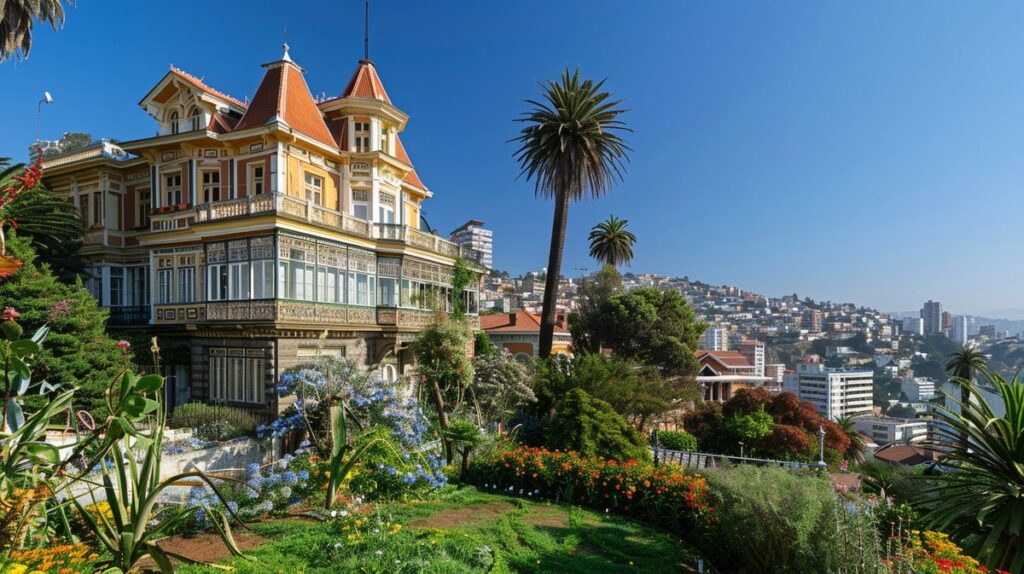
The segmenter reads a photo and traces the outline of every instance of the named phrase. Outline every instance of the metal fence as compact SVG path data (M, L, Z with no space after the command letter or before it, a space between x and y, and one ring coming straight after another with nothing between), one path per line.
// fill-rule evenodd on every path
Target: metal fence
M243 436L255 436L255 430L258 425L268 425L275 416L266 408L245 408L222 404L211 404L194 402L175 407L169 417L169 427L190 430L195 438L207 441L224 441Z
M740 464L751 464L759 466L777 466L785 468L818 468L819 464L747 457L731 456L708 453L670 450L656 447L651 449L655 459L655 464L673 464L691 469L719 468L725 466L732 466Z

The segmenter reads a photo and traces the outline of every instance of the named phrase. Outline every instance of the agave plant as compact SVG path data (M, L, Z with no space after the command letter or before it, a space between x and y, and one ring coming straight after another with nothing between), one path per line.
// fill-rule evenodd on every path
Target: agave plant
M109 450L110 464L101 464L99 484L84 477L79 480L97 487L89 493L93 503L97 500L95 494L98 489L111 508L111 518L87 512L81 496L72 496L72 502L79 515L110 557L108 572L128 572L138 568L143 558L150 557L163 574L171 574L175 571L170 558L191 560L159 547L155 541L168 535L193 520L200 508L177 505L159 505L160 496L168 487L206 483L227 509L227 501L216 486L214 478L198 470L187 471L161 480L160 463L166 415L157 398L164 380L158 374L140 377L126 372L118 386L122 397L139 397L129 400L128 408L150 415L153 423L150 432L125 432L111 442ZM242 552L234 541L228 516L218 508L208 508L213 524L231 553L241 556ZM244 485L241 480L219 477L218 481L230 481Z
M985 397L971 381L957 377L953 380L966 391L971 406L956 413L948 407L938 407L935 437L929 444L934 450L947 451L941 463L950 470L934 479L936 486L926 489L919 504L926 511L924 519L939 529L950 534L955 541L990 567L1016 572L1024 572L1024 550L1021 539L1024 534L1024 385L1018 372L1010 381L998 374L986 372L985 377L1004 403L1005 414L998 417ZM947 396L947 401L960 404L955 398Z

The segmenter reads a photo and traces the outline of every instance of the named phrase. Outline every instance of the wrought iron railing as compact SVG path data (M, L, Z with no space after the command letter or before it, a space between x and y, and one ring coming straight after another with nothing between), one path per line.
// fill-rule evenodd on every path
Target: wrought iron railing
M141 305L143 306L126 306L110 307L107 325L112 327L135 326L148 324L150 319L150 310L149 306Z

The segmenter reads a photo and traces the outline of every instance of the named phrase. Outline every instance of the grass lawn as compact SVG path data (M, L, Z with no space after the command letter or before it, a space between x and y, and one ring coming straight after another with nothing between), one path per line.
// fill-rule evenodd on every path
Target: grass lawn
M378 505L370 515L350 516L326 523L295 519L277 520L252 525L252 532L268 540L245 553L252 561L232 557L227 563L240 573L283 573L288 574L358 572L384 573L547 572L593 574L616 572L691 572L697 554L682 543L665 534L613 516L606 516L578 508L489 494L469 487L444 491L431 500L401 504ZM183 573L222 573L223 569L185 564L178 570Z

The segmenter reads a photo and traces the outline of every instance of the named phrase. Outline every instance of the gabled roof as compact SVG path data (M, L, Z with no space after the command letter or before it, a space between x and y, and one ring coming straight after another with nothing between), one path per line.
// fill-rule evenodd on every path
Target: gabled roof
M236 131L262 126L277 121L319 142L333 147L337 146L306 84L302 71L290 58L286 49L283 59L263 65L267 70L246 112L235 127Z
M698 350L694 353L700 362L704 363L706 359L710 359L729 369L734 369L753 368L748 359L743 355L735 351Z
M373 64L370 60L363 59L359 61L359 65L342 93L341 98L352 97L375 99L391 104L391 102L386 92Z
M508 313L480 316L480 323L482 331L503 333L504 332L524 332L528 333L535 332L539 333L541 324L540 316L524 310L520 310L513 313ZM560 324L556 323L554 333L565 333L567 332Z
M234 104L243 109L247 108L247 104L207 85L199 78L171 65L169 69L171 74L184 80L199 89L216 97Z
M238 116L225 114L219 111L211 115L211 119L207 127L207 130L215 133L222 134L230 132L238 122L239 120Z

